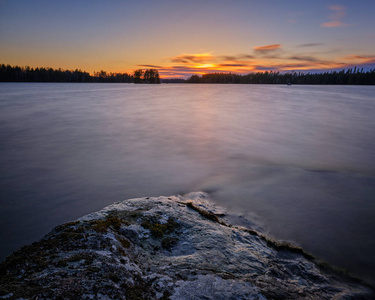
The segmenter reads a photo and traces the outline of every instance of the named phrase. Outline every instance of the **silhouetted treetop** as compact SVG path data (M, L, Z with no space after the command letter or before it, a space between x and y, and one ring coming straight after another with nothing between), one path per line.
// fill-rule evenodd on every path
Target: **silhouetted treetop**
M134 83L143 83L156 84L160 84L160 79L159 75L158 70L154 69L148 69L144 71L140 69L134 71L134 76L133 74L134 79ZM143 74L143 79L142 77Z

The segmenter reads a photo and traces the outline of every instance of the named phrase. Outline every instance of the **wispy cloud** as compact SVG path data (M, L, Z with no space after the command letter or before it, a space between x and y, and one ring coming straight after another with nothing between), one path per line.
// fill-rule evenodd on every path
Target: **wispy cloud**
M254 47L254 51L257 53L266 54L268 54L272 52L278 51L282 46L281 44L273 44L271 45L270 45Z
M346 8L345 6L337 5L333 5L328 7L331 12L329 18L331 21L321 24L321 27L326 27L330 28L331 27L336 27L347 26L350 24L346 24L342 22L342 17L343 19L346 15Z
M344 58L345 59L353 64L364 65L375 65L375 55L351 55Z
M171 58L171 61L174 63L204 63L208 61L212 60L213 57L212 57L211 53L202 53L200 54L184 54Z
M301 44L296 46L296 47L301 48L306 48L320 46L325 45L322 43L304 43L306 44Z
M304 61L313 62L319 61L320 60L316 57L310 56L290 56L289 59L292 60Z
M224 67L247 67L250 65L248 64L244 64L236 63L238 64L223 63L225 64L220 64L217 66Z
M138 65L139 67L154 68L155 69L162 68L162 66L154 65L145 64L143 65Z
M220 56L217 58L221 60L230 61L243 60L254 59L255 57L254 55L248 54L243 54L234 56L224 55Z
M340 68L344 68L348 66L346 63L338 61L316 61L312 63L308 62L294 63L288 63L275 65L276 68L283 71L300 71L321 70L330 70Z

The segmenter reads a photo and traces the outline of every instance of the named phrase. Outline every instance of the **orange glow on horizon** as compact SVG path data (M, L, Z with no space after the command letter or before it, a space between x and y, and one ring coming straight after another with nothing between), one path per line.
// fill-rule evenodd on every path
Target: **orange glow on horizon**
M339 57L328 59L324 59L316 55L305 55L291 52L289 53L283 49L281 44L270 45L254 47L252 54L232 55L214 55L213 52L189 54L183 54L173 57L165 58L170 60L169 64L158 69L162 78L186 78L192 75L200 75L210 73L225 73L244 74L269 71L280 72L292 72L296 71L307 72L325 71L352 68L357 65L365 63L375 63L375 55L362 55L354 54L344 57Z
M289 48L281 44L273 44L269 45L252 47L251 52L243 54L216 55L213 51L210 52L182 54L172 57L163 57L159 65L153 64L153 59L146 62L139 59L137 64L132 65L130 68L121 63L114 62L108 65L101 65L93 70L86 70L85 66L76 68L70 65L66 68L59 62L52 65L44 65L40 63L35 63L28 66L35 68L39 67L70 70L80 69L93 75L101 70L111 73L127 73L132 75L136 69L157 69L161 78L187 78L193 75L201 75L209 73L230 73L243 75L251 73L271 71L278 72L315 72L347 69L356 67L361 69L361 65L375 65L375 55L351 52L341 56L327 58L316 54L307 54L298 49ZM26 67L28 64L19 66Z
M192 67L197 68L207 68L209 69L218 67L214 64L198 64Z
M140 68L156 68L159 72L160 78L187 78L193 75L201 75L209 73L224 73L245 74L270 71L279 72L310 72L336 70L350 68L366 63L375 63L375 55L365 55L353 54L342 57L337 57L329 59L323 59L316 55L305 55L291 52L290 53L283 49L281 44L274 44L270 45L254 47L252 54L230 55L215 55L211 52L187 54L181 54L174 57L165 57L170 62L160 66L152 65L139 65Z

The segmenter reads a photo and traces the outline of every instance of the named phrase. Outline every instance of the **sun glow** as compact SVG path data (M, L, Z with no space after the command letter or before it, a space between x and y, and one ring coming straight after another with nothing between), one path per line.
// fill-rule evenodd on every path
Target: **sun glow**
M180 54L174 57L167 57L171 65L161 67L161 73L163 77L187 77L195 74L216 73L229 73L246 74L256 72L263 72L267 71L284 72L326 70L332 70L350 68L356 65L365 63L370 64L375 63L375 55L363 55L353 54L342 57L325 58L317 54L311 54L307 55L301 52L298 47L293 48L287 47L281 44L268 45L253 47L252 52L241 54L222 55L217 55L213 52L201 53Z
M194 66L192 67L199 68L215 68L218 66L214 64L197 64Z

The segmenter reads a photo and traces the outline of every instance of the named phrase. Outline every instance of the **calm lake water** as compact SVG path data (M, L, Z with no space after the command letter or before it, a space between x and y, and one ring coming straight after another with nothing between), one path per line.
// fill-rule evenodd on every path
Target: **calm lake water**
M169 195L201 190L209 192L214 200L222 206L255 217L266 233L278 238L293 241L318 257L375 282L375 86L287 86L265 85L203 85L173 84L151 85L115 84L78 84L0 83L0 90L0 198L0 260L25 243L30 243L40 238L56 225L72 220L119 200L135 197Z

